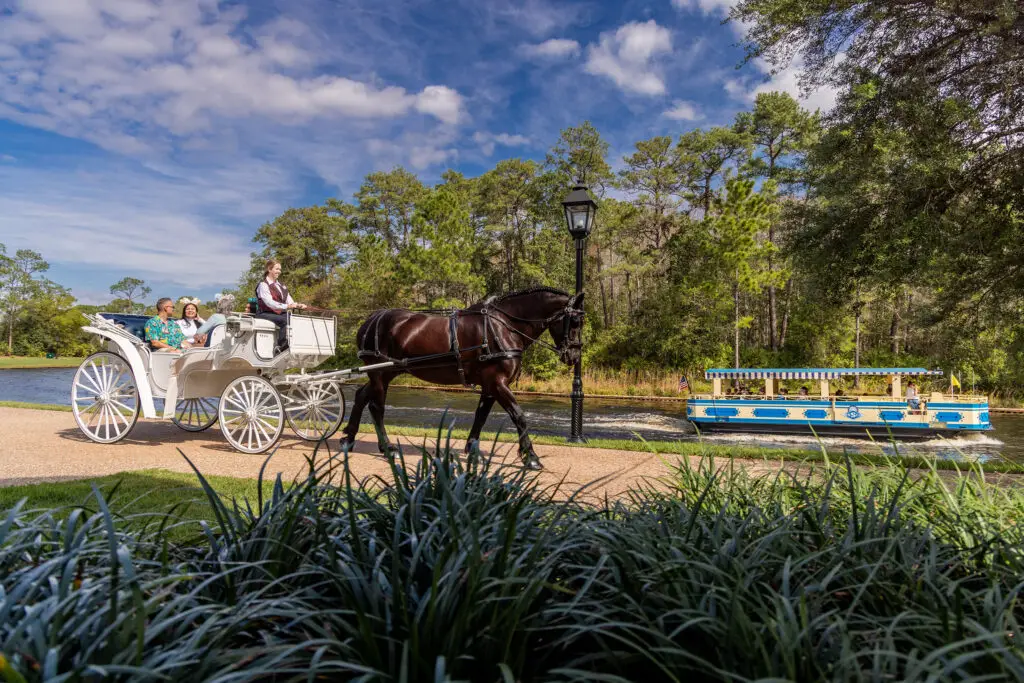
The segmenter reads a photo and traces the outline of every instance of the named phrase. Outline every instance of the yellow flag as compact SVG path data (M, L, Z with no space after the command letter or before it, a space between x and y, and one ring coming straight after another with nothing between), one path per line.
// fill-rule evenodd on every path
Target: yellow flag
M951 386L957 388L961 388L961 385L959 381L955 376L955 375L951 373Z

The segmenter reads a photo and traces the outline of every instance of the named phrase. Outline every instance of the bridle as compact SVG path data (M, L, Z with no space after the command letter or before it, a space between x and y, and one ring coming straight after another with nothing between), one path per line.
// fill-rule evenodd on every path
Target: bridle
M585 310L579 305L582 295L578 294L571 297L565 306L546 318L531 319L518 317L505 311L496 305L489 306L485 305L480 312L486 320L494 320L510 331L554 351L562 362L569 364L568 356L570 351L582 349L582 329ZM553 345L541 339L532 337L501 319L493 316L492 312L499 313L508 320L530 324L540 323L546 330L561 319L563 325L561 342Z

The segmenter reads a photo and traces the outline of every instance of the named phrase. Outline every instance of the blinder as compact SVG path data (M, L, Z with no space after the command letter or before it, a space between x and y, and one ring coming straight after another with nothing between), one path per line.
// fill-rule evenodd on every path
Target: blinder
M582 335L583 319L585 314L582 304L583 292L572 297L567 303L565 308L560 313L563 327L561 343L556 347L561 361L570 365L575 362L569 357L571 351L578 351L582 349Z

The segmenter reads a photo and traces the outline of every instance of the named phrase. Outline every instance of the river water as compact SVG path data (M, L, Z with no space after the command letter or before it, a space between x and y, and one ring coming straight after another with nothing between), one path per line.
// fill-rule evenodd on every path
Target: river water
M584 406L584 435L596 438L643 438L647 440L696 440L695 431L683 415L684 407L681 402L656 402L600 399L587 397ZM1024 463L1024 415L992 414L993 432L900 445L900 452L952 459L968 458L981 460L1002 459ZM394 387L389 391L385 419L386 424L422 427L436 429L443 418L446 426L454 422L456 428L470 428L478 396L468 392L443 392ZM74 368L0 370L0 400L69 405ZM568 435L570 401L565 398L526 396L520 394L519 399L533 434ZM760 435L713 435L703 437L707 443L745 445L787 449L817 448L817 441L811 437ZM834 451L892 453L891 447L878 445L864 439L842 438L822 438L824 445ZM506 415L496 404L484 429L515 431ZM350 407L355 385L347 385L344 393ZM368 410L362 419L369 421Z

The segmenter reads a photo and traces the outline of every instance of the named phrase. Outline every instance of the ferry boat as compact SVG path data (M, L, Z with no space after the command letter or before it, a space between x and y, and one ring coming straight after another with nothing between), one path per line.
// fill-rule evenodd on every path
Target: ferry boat
M934 392L905 397L903 378L944 376L943 371L920 368L829 368L751 369L708 369L704 376L713 382L711 395L692 395L687 402L687 418L702 432L720 431L783 434L815 434L823 436L857 436L881 439L918 439L992 430L987 396ZM830 382L849 376L886 376L891 389L887 394L850 396L831 392ZM724 382L762 380L764 389L755 395L724 392ZM779 391L779 380L806 380L796 394Z

